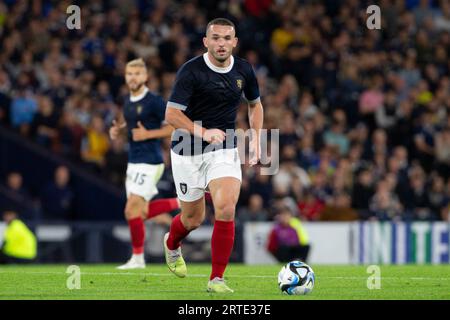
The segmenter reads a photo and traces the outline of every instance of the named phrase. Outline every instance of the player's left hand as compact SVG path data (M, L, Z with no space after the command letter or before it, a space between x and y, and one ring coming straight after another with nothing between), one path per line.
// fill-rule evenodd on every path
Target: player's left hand
M255 165L260 161L261 155L261 149L259 141L256 139L251 139L249 145L249 153L250 157L249 162L250 167L254 166Z
M132 135L133 141L142 141L147 140L150 138L149 135L148 130L144 127L140 121L138 121L137 126L139 127L132 129Z

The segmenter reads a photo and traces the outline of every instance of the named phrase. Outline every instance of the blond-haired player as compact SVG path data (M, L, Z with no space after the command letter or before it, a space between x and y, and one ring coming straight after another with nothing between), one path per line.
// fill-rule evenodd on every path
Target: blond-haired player
M120 120L114 121L109 133L111 139L116 139L121 130L127 128L128 133L129 147L128 163L126 175L126 183L127 202L125 208L125 217L129 226L132 245L132 255L129 262L117 268L126 269L145 268L144 249L145 231L144 220L165 212L169 212L179 207L176 199L161 199L149 202L158 192L156 185L162 175L164 168L160 139L169 136L174 128L164 123L166 104L162 97L150 92L146 85L148 78L145 62L140 58L127 63L125 71L125 80L130 92L125 102Z

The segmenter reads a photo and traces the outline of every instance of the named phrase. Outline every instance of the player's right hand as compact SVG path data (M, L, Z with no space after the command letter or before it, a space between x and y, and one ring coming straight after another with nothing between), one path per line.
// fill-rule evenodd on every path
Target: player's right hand
M120 124L115 120L113 120L112 125L113 126L109 129L109 133L111 140L115 140L119 134L121 129L124 128L126 124L124 123Z
M218 144L222 143L225 139L225 132L219 129L206 129L203 135L203 140L207 141L206 142L214 144Z

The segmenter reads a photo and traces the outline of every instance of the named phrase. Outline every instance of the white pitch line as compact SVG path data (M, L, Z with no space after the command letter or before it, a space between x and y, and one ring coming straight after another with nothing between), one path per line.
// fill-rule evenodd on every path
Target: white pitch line
M144 276L167 277L173 277L172 273L138 273L116 272L81 272L81 275L88 275L111 276ZM379 279L390 280L401 280L424 281L434 280L438 281L449 281L450 277L439 278L427 277L379 277ZM0 274L35 274L58 275L66 275L66 272L51 272L41 271L43 272L33 271L29 272L25 271L10 271L0 270ZM316 279L330 279L353 280L364 280L368 278L364 276L357 277L355 276L346 277L344 276L321 276L316 274ZM226 278L268 278L275 279L278 277L275 275L227 275ZM198 277L201 278L210 276L205 274L188 274L187 278L188 277Z

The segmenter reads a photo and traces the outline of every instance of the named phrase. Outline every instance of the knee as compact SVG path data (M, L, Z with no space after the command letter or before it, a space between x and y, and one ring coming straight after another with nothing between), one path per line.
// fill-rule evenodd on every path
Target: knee
M132 210L134 209L129 207L125 209L124 213L126 220L130 220L134 218L136 218L140 216L135 210Z
M193 216L195 217L185 217L184 221L183 222L185 228L190 231L197 229L202 224L203 220L203 218Z
M128 220L133 219L138 217L142 217L142 211L139 205L135 203L130 203L126 205L124 212L126 220Z
M216 219L219 219L225 221L230 221L234 220L235 214L235 207L234 203L229 202L225 202L216 206Z

